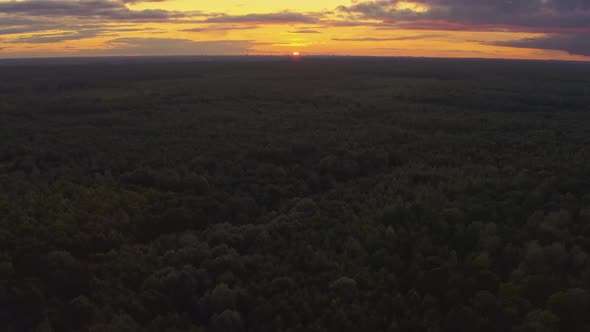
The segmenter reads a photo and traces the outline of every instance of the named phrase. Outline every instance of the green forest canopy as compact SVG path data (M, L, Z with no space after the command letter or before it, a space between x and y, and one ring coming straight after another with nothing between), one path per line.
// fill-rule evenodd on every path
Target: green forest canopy
M176 63L163 61L147 64L25 65L2 67L0 86L0 302L2 331L515 331L520 332L589 331L590 323L590 66L578 64L506 61L344 58L249 62L225 61Z

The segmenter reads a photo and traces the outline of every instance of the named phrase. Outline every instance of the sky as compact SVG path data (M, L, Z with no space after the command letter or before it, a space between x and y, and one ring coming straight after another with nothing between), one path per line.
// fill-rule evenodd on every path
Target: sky
M305 55L343 55L498 58L590 61L590 0L279 0L0 0L0 58L94 56L217 55L287 55L298 51Z

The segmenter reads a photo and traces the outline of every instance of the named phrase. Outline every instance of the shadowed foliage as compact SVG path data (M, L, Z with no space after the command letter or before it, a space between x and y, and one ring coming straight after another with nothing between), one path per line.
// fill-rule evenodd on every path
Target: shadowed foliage
M80 65L33 63L1 67L0 94L0 308L2 331L513 331L517 332L586 331L590 328L590 149L590 67L582 64L505 61L407 59L307 58L301 60L178 62L162 59L144 63L106 61Z

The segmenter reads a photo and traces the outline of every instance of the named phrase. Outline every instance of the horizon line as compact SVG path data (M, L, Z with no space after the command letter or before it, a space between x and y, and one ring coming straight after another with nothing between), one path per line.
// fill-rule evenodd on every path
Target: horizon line
M290 54L279 55L277 54L238 54L234 55L221 54L217 55L107 55L85 56L58 56L22 57L4 58L0 57L0 63L15 62L65 60L97 60L120 59L132 60L135 59L190 59L207 58L211 59L246 58L264 58L291 59L294 57ZM349 55L327 54L307 54L303 53L298 59L331 58L338 58L393 59L422 59L445 60L460 60L505 61L528 62L546 62L569 63L590 64L590 60L574 59L569 60L555 59L529 59L494 57L446 57L424 56L409 56L365 55Z

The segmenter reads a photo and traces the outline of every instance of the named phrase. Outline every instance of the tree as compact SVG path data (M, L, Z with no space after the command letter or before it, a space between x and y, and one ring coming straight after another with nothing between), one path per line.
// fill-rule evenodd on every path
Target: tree
M357 287L357 283L354 279L347 277L341 277L336 280L330 284L330 288L334 293L334 294L342 299L347 302L352 301L357 295L358 291Z
M590 295L587 290L575 288L570 290L555 293L548 299L547 303L552 313L559 317L561 329L563 331L587 331L588 324L590 321L590 317L587 312L590 312Z
M459 306L454 308L449 312L445 318L444 323L444 331L453 332L468 332L479 331L484 323L483 318L479 314L469 307L465 306Z
M549 311L545 310L536 309L527 314L525 321L521 330L523 332L558 332L560 319L555 315Z
M214 312L219 313L223 312L227 310L231 310L235 309L236 305L237 295L235 291L229 288L227 284L221 283L216 286L211 293L209 297L209 301L212 307Z
M215 331L222 332L238 332L244 330L244 325L240 313L232 310L226 310L221 313L214 315L211 320L211 324Z

